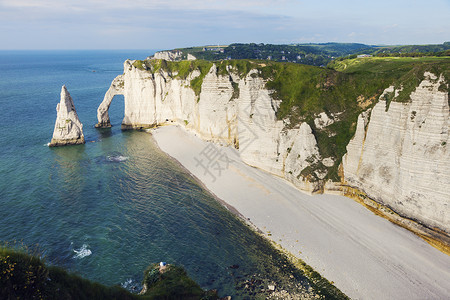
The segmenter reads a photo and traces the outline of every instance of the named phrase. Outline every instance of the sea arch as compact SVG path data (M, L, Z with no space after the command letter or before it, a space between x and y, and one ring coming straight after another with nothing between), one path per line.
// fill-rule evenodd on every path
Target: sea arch
M101 128L107 128L111 127L111 125L108 111L114 96L119 95L124 95L124 79L123 75L118 75L112 82L109 88L106 93L102 102L99 106L97 110L97 116L98 122L94 127Z

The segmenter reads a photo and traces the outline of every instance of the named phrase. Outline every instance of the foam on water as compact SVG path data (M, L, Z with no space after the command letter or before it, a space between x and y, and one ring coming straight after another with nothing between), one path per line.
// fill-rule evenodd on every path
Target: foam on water
M137 292L142 289L142 285L138 282L130 278L125 281L126 282L121 283L121 285L123 288L128 290L132 292Z
M132 284L133 280L131 279L127 279L125 282L121 283L121 285L123 288L127 288Z
M72 249L74 250L72 251L76 253L73 258L77 258L80 259L91 255L92 253L93 252L89 249L87 244L83 244L81 248L77 250L76 249Z
M151 54L146 51L141 53L97 51L62 51L0 52L0 66L2 77L0 84L0 118L3 122L0 138L0 208L0 241L22 240L27 245L39 245L48 260L90 279L106 285L126 284L130 290L140 290L144 270L153 262L169 261L182 266L202 287L219 290L222 295L243 298L236 282L230 279L230 271L235 278L248 279L248 274L262 274L266 277L275 278L281 273L274 265L271 250L241 222L232 216L208 193L204 190L175 162L162 153L147 133L121 130L120 122L124 114L123 96L113 101L108 114L116 126L109 129L96 129L93 125L97 123L96 110L115 76L123 72L123 61L128 58L144 58ZM55 107L59 101L61 84L67 84L77 107L77 112L84 125L84 133L86 141L102 141L81 146L47 148L53 131L56 114ZM27 116L25 122L16 115ZM233 265L240 265L239 269L229 269Z
M120 155L109 155L111 156L107 156L107 160L111 162L121 162L126 161L129 157L124 156Z

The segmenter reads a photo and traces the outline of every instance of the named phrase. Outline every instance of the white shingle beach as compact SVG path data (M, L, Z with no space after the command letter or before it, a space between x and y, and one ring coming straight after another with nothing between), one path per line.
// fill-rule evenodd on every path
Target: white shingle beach
M413 234L372 213L359 204L348 198L336 195L323 195L311 196L301 192L288 182L258 169L249 166L242 162L237 151L229 147L220 147L201 140L193 134L177 126L165 126L152 131L153 136L161 149L179 162L192 174L199 179L210 192L234 208L270 238L311 266L329 280L350 297L356 299L447 299L450 294L450 257L437 250Z

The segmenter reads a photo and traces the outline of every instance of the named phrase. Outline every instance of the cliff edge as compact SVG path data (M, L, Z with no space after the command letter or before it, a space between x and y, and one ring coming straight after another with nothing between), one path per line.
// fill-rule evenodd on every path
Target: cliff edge
M450 201L450 159L448 151L448 78L440 74L443 68L446 73L448 61L429 64L434 73L424 70L429 65L406 62L400 73L392 72L392 62L380 66L386 69L384 74L356 71L350 74L327 69L298 65L253 61L222 61L213 63L199 60L175 62L153 59L144 61L124 61L124 73L114 80L98 110L98 127L110 126L107 110L115 94L122 94L125 99L125 113L121 128L128 129L145 128L167 124L179 124L206 140L235 147L245 163L286 179L303 191L310 193L343 193L351 188L364 192L367 197L394 210L402 217L411 219L430 229L440 231L448 238L450 231L449 213Z
M446 84L443 75L439 77L432 73L426 72L418 87L410 95L410 101L405 103L391 102L389 107L384 95L395 92L394 86L386 89L373 109L360 115L358 121L356 134L347 146L347 152L343 159L343 166L344 178L346 185L356 188L364 193L377 202L388 207L400 215L418 222L432 228L438 228L450 234L450 154L448 150L449 128L449 105L448 92L439 89Z

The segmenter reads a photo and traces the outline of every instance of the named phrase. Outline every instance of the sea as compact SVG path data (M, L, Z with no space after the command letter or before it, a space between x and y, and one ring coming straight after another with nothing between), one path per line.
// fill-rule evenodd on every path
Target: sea
M205 289L216 289L220 295L241 298L255 298L268 284L275 283L286 290L307 289L308 283L301 273L295 271L288 261L263 238L219 203L209 192L205 190L178 164L159 149L149 133L137 131L122 131L120 127L124 112L124 99L120 95L114 98L109 113L113 127L109 129L96 129L96 111L113 79L123 72L123 62L127 59L144 59L156 50L78 51L59 51L0 51L0 243L27 247L39 255L49 264L63 267L88 279L107 285L120 285L133 292L140 291L144 271L150 264L162 261L183 266L191 277ZM66 86L73 99L79 117L84 126L85 145L49 148L56 118L56 109L62 85Z

